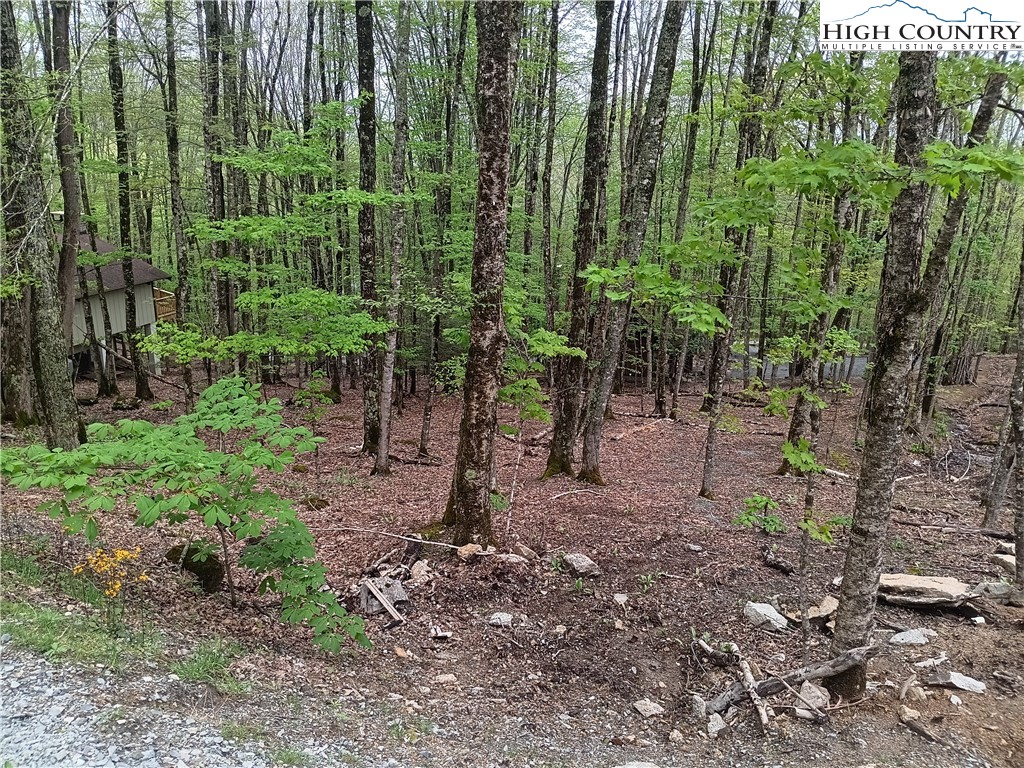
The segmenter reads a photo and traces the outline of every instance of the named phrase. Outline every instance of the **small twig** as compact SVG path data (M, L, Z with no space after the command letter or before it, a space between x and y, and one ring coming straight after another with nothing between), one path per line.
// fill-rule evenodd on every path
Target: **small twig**
M967 476L971 469L973 461L973 455L969 450L967 453L968 459L968 463L967 467L963 473L957 478L956 478L955 482L959 483Z
M584 493L588 493L596 495L604 495L598 492L591 489L577 489L573 490L564 492L555 495L549 498L549 502L564 496L577 494Z

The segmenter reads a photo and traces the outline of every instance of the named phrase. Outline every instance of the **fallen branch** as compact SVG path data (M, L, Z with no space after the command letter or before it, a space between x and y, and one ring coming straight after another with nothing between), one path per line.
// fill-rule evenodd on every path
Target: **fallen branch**
M696 643L708 658L717 666L730 666L738 661L738 656L734 653L716 649L711 646L703 639L698 639Z
M582 493L588 493L600 496L602 494L596 491L589 489L576 489L578 490L573 490L559 493L549 498L549 501L557 499L561 497Z
M372 579L366 579L363 583L369 591L374 597L385 609L392 617L396 622L405 623L405 618L394 606L381 589L374 583Z
M786 685L795 686L807 680L831 678L852 668L864 664L883 650L882 646L862 646L846 652L832 659L805 666L780 676L765 679L756 686L756 693L762 697L770 696L786 690ZM710 713L721 713L744 698L747 694L743 683L737 682L709 702L706 709Z
M902 519L898 519L894 518L892 522L900 525L916 527L926 530L932 530L947 533L966 535L979 535L991 537L1003 540L1013 541L1014 537L1013 532L995 529L954 526L946 526Z
M814 722L818 724L824 723L828 721L828 715L802 696L799 691L792 686L785 682L784 678L776 678L781 681L787 690L797 699L804 704L807 709L814 717ZM793 706L794 711L801 708Z
M184 387L162 376L151 371L147 371L148 375L183 392L187 391ZM100 342L96 342L99 347L116 358L131 365L134 365L130 359L118 353Z
M824 475L837 479L847 480L855 482L859 480L858 476L851 475L837 470L826 468L822 470Z
M443 462L440 458L430 457L424 457L408 458L393 454L389 454L388 460L402 464L429 466L441 466Z
M774 714L757 692L757 683L754 677L749 664L740 652L739 647L734 643L727 643L723 646L735 655L742 674L742 683L748 697L758 713L763 734L768 737L773 731L770 716Z
M342 526L332 526L330 527L310 527L309 530L315 532L337 532L346 531L366 533L408 541L428 545L432 545L457 550L461 547L447 543L389 533L375 530L356 527ZM485 553L480 552L481 555Z
M947 745L945 741L933 733L921 723L914 718L908 717L901 713L900 720L906 727L928 741L942 745Z

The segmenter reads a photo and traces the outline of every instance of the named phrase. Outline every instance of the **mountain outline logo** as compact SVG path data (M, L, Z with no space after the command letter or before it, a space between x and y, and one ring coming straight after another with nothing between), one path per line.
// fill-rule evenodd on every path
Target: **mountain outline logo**
M921 11L939 22L950 24L961 24L970 23L968 16L972 10L979 15L988 17L986 24L995 24L1014 23L1015 20L1005 19L994 19L992 12L986 11L974 6L970 6L964 9L962 19L949 19L941 17L926 8L910 3L905 0L892 0L892 2L871 6L856 15L835 21L844 22L851 21L864 16L874 11L901 6L911 10Z
M1024 23L1018 20L1020 12L1019 0L886 0L820 0L819 48L822 52L844 50L872 51L899 50L960 51L977 53L987 51L1018 51L1024 49Z

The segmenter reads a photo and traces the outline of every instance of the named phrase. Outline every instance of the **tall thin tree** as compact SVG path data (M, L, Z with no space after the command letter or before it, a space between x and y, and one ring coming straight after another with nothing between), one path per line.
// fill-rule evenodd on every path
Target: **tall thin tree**
M476 205L471 286L473 298L470 310L470 344L466 367L463 410L456 461L444 522L455 526L454 541L458 544L492 541L492 490L495 486L494 463L498 394L507 339L503 313L504 278L508 248L508 211L514 71L524 3L520 1L480 0L474 6L478 40L476 91L479 172Z
M392 155L392 193L395 198L391 214L391 244L390 287L386 316L389 326L386 336L380 383L380 419L379 438L373 474L389 474L390 427L398 337L401 279L406 237L406 220L405 205L402 199L405 189L405 159L409 128L408 121L408 74L410 39L410 0L400 0L398 4L394 64L395 101L394 140Z
M357 0L355 17L357 52L357 76L359 92L358 131L360 182L360 190L371 195L376 192L376 114L373 0ZM360 281L361 296L369 311L377 313L375 206L370 202L364 202L360 207L358 217ZM381 425L380 356L375 348L367 353L363 375L363 452L375 454L379 446Z
M597 24L588 109L583 171L574 238L574 267L569 283L570 324L567 342L571 346L580 347L584 346L589 310L586 291L586 281L582 274L594 257L596 249L596 221L599 182L607 156L606 149L608 130L607 114L609 65L614 7L612 0L596 0ZM572 465L579 422L585 361L577 356L562 356L555 365L555 387L552 394L554 423L545 476L574 473Z
M836 654L867 644L873 621L881 568L881 557L890 518L896 470L901 459L909 392L908 381L927 301L928 284L923 278L921 269L927 225L928 183L913 175L925 167L924 150L934 136L937 105L935 52L904 52L900 54L895 160L907 174L904 186L892 205L876 321L877 349L867 386L866 433L852 526L846 557L832 650ZM866 668L859 666L832 681L836 689L851 694L863 691L866 684Z
M141 400L153 399L145 357L139 348L137 322L138 315L135 288L131 224L131 165L124 93L124 77L121 63L118 24L120 9L117 0L106 0L108 72L111 94L118 171L117 175L119 239L124 286L126 325L125 337L135 378L135 397Z

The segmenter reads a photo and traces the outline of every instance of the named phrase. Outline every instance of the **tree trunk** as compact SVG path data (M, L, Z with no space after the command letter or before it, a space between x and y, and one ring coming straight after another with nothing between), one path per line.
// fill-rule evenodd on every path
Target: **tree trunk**
M881 556L890 518L895 475L902 453L910 371L930 288L927 281L933 271L931 263L924 279L920 270L927 225L928 183L914 180L903 186L891 209L876 323L877 349L868 384L865 443L832 648L835 655L869 642L881 569ZM905 52L899 56L896 161L909 174L918 172L925 166L924 149L934 136L934 117L937 107L935 53ZM849 697L865 690L867 669L860 665L833 682L836 689Z
M681 3L668 3L665 9L654 62L649 95L635 146L630 177L632 185L628 195L629 206L620 219L618 255L633 266L639 261L647 229L657 172L663 147L662 140L685 5ZM612 304L601 367L591 398L585 430L582 464L578 479L597 484L604 484L600 471L600 440L626 324L627 302L620 301Z
M740 119L738 130L736 170L740 170L747 161L760 153L762 146L762 119L757 102L764 93L767 80L770 46L778 6L777 2L765 2L759 23L751 29L751 40L743 78L749 91L749 100L754 104L751 112ZM710 415L700 496L713 499L713 467L715 462L716 436L722 409L722 397L729 368L733 324L713 336L709 356L707 393L700 410ZM734 297L744 267L749 271L749 254L752 250L753 227L744 231L735 227L727 227L725 239L741 257L742 266L738 275L735 265L723 264L718 279L723 292L718 301L718 308L730 322L734 320L737 303ZM717 163L717 149L711 163Z
M359 104L358 127L360 190L373 195L376 191L376 120L373 0L356 0L356 30ZM360 281L361 296L368 311L377 316L375 209L372 203L362 203L358 216ZM381 357L375 349L367 353L363 379L363 438L362 451L375 455L380 441L381 417L380 367Z
M473 541L486 544L493 540L491 517L497 419L497 402L506 342L502 301L507 252L511 114L518 39L523 16L523 3L498 0L478 0L474 7L478 40L478 57L476 87L479 178L477 192L471 285L473 300L470 310L470 346L467 358L464 403L454 474L444 520L447 525L455 525L454 543L461 545Z
M956 236L970 197L970 188L965 186L955 197L948 198L945 212L928 260L930 266L934 262L942 265L941 273L935 276L929 291L929 316L936 317L941 309L942 287L945 281L946 269ZM925 336L933 342L924 346L932 353L920 363L925 373L923 385L916 394L915 401L911 414L911 420L916 426L931 415L941 367L941 357L935 347L941 348L943 330L941 326ZM994 117L995 111L1008 77L1005 72L995 71L989 74L980 102L965 143L965 148L970 148L985 142Z
M608 156L606 150L608 131L607 119L609 58L614 7L612 0L596 0L597 26L584 154L584 163L574 240L574 268L569 281L570 323L567 345L582 348L585 342L589 308L585 280L581 274L593 260L596 250L595 233L599 181ZM553 431L544 477L573 473L572 464L577 433L586 361L576 356L564 356L557 359L555 366L555 385L553 393Z
M1014 473L1017 499L1014 509L1013 523L1016 558L1015 563L1014 582L1017 594L1015 600L1019 604L1024 603L1024 302L1018 302L1017 329L1017 349L1016 364L1010 391L1010 408L1013 439L1011 445L1015 447L1016 456ZM1022 256L1019 279L1024 279L1024 256Z
M119 217L119 242L121 251L125 304L126 330L124 335L135 377L135 397L141 400L149 400L154 398L149 386L146 358L138 346L138 335L131 227L131 166L124 97L124 80L120 57L118 34L118 17L120 10L116 0L106 0L108 71L111 93L118 171L117 193Z
M74 449L79 445L82 432L68 362L68 348L63 331L64 315L61 290L58 281L58 259L52 247L48 201L43 183L41 153L30 107L24 97L25 91L16 21L12 3L0 3L0 90L4 95L0 109L4 152L3 217L6 236L5 263L20 263L28 283L27 316L23 316L22 332L28 330L31 366L41 414L46 427L47 443L51 448ZM25 309L26 305L20 302L9 302L6 308ZM21 377L23 369L5 370L3 374ZM14 406L20 410L25 405L20 399ZM4 365L13 362L8 355Z
M544 277L544 291L546 326L549 331L555 331L556 281L554 259L552 252L552 198L551 191L556 122L558 43L559 0L552 0L549 36L548 62L546 66L548 98L544 161L542 175L542 262Z
M72 342L72 323L75 301L75 284L81 215L81 199L78 183L78 150L71 105L70 17L71 5L69 0L56 0L52 4L52 51L53 77L51 81L51 94L57 106L55 121L55 134L56 154L60 167L59 173L63 207L63 227L58 269L58 289L60 293L63 316L62 327L66 344L70 349Z
M410 28L410 0L400 0L397 13L396 48L394 80L395 86L395 135L392 157L392 193L395 197L391 218L392 226L390 292L388 299L387 320L389 325L381 369L380 392L380 431L375 463L372 474L389 474L390 427L396 353L397 349L402 266L406 239L405 204L399 199L405 192L405 157L408 134L408 75Z

